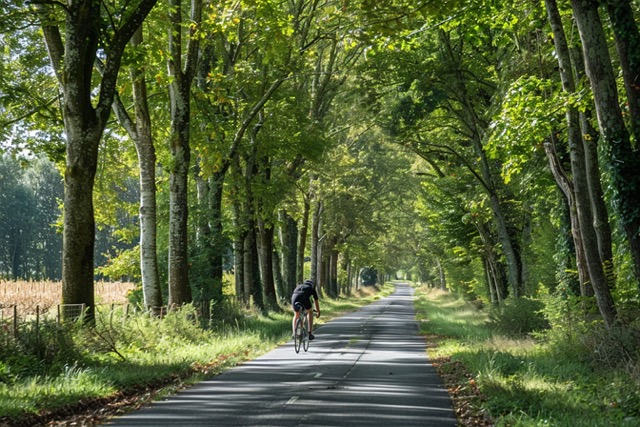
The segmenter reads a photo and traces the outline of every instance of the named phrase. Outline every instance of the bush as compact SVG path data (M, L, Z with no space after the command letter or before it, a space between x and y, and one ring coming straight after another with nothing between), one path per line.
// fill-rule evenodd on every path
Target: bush
M622 369L626 371L630 374L631 379L640 384L640 373L638 368L640 364L640 330L633 327L622 325L617 325L608 330L602 326L597 327L582 336L581 340L590 351L592 365L596 367L608 369Z
M543 312L544 305L541 301L525 297L516 299L508 299L501 305L492 309L490 313L490 320L496 330L509 336L513 336L520 337L549 328L549 324L545 318Z

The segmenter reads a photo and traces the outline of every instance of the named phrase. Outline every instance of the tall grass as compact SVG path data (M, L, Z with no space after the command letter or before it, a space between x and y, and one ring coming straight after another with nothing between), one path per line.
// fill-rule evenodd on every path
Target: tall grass
M41 311L47 311L61 302L62 288L62 282L56 281L8 281L0 280L0 305L16 305L22 316L35 314L36 306L39 306ZM112 282L99 281L95 283L96 304L121 304L127 302L127 294L134 289L135 284L128 282Z
M492 416L497 426L623 426L640 425L640 388L624 371L597 366L590 363L591 358L579 347L564 347L526 337L516 338L501 335L490 320L489 315L446 293L420 288L418 292L416 306L421 323L422 333L438 337L438 347L429 350L431 357L448 358L465 366L484 397L481 407Z

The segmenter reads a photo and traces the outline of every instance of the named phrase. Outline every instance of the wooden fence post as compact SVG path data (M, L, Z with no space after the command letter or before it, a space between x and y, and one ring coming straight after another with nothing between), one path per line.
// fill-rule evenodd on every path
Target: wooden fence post
M13 335L14 339L16 339L18 335L18 329L17 310L17 305L13 305Z
M38 305L36 305L36 321L35 325L36 333L36 341L38 346L40 346L40 339L39 326L40 310L40 306Z

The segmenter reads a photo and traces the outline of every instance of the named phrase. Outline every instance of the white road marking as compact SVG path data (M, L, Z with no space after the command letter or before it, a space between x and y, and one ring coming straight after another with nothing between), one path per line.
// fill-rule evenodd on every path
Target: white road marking
M299 396L294 396L289 399L289 401L285 404L287 405L295 403L299 398Z
M314 378L318 378L322 376L322 373L317 373Z

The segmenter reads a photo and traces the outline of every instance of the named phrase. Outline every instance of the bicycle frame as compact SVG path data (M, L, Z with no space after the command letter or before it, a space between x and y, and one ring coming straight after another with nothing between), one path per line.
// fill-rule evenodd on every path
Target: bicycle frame
M309 322L307 314L308 312L305 307L300 304L300 307L298 319L296 321L294 331L294 348L297 354L299 353L301 345L305 353L309 347Z

